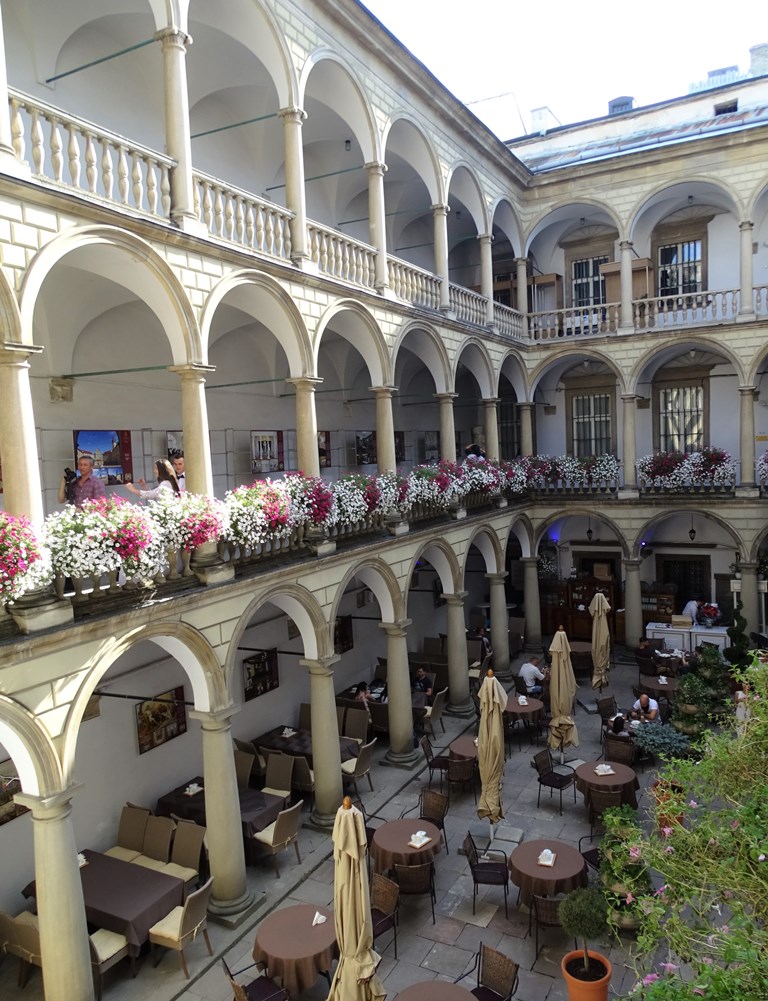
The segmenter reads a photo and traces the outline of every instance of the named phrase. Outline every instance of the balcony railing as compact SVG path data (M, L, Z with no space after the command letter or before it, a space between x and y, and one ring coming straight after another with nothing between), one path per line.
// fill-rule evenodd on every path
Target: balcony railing
M310 258L322 274L359 286L372 289L375 281L375 248L315 222L307 221Z
M739 309L740 295L739 290L719 290L696 293L657 297L633 302L633 317L635 329L666 329L735 321Z
M34 176L49 183L85 193L90 197L153 217L168 219L171 207L170 190L170 172L176 161L125 138L18 92L9 90L12 140L17 159L22 162L29 156Z
M522 340L528 340L526 321L524 317L518 312L510 307L494 301L493 308L494 325L500 334Z
M618 329L620 305L615 303L592 307L581 307L546 311L528 314L528 335L535 341L543 341L569 336L586 336L613 333Z
M487 301L485 297L465 288L451 284L449 290L450 307L459 320L478 326L485 326L487 322Z
M282 207L231 186L222 181L195 171L193 177L194 205L195 213L212 237L233 243L258 253L289 260L291 248L290 224L294 214Z
M390 288L397 298L410 303L415 306L433 310L439 309L440 301L440 279L435 275L400 259L388 256L388 279Z

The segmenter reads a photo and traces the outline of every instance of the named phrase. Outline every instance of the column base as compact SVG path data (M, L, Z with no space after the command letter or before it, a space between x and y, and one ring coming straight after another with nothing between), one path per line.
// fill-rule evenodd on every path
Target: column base
M31 169L29 164L25 161L18 160L12 147L0 147L0 171L3 175L13 177L19 179L27 179L31 178Z
M451 520L457 520L457 521L465 519L467 517L467 513L466 508L459 506L454 508L450 507L448 509L448 513Z
M634 323L628 324L622 324L620 323L617 329L616 333L620 335L627 335L635 333L635 328Z
M175 226L181 231L187 234L200 237L207 237L209 234L205 224L193 214L183 213L176 215L172 212L171 219Z
M736 317L736 322L738 323L749 322L754 322L757 318L756 314L751 310L743 312L739 312Z
M380 765L411 770L421 759L421 752L415 749L411 749L405 752L395 752L390 749L380 762Z
M623 486L618 489L617 494L617 498L620 500L638 500L640 495L638 488L631 486Z
M510 681L514 679L514 674L510 663L506 668L496 669L494 666L495 677L502 681Z
M209 565L192 563L192 569L195 575L202 584L207 586L216 584L225 583L234 580L235 572L231 562L213 562Z
M451 305L441 305L438 310L443 314L446 319L456 319L457 314Z
M314 806L309 816L309 826L325 831L333 828L336 817L336 812L327 815L318 812Z
M741 498L760 498L760 488L754 484L742 484L744 485L737 486L735 490L737 496Z
M449 704L445 710L445 714L452 717L463 718L472 718L476 716L474 705L469 698L464 704Z
M291 254L291 263L301 271L306 274L320 274L319 269L308 253Z
M49 600L44 600L37 604L22 605L17 602L8 607L8 611L19 629L24 634L29 634L66 625L73 621L73 606L69 600L60 600L51 594Z
M221 900L211 897L208 908L208 913L212 920L227 927L234 928L243 923L263 901L265 893L257 898L247 889L240 897L232 900Z
M395 520L391 521L387 518L386 527L390 535L397 537L402 536L409 533L409 522L404 520Z

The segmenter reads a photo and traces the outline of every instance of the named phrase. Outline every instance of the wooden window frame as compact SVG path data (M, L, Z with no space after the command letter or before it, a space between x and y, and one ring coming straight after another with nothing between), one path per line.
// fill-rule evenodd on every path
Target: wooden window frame
M659 252L662 247L697 240L701 243L701 290L696 293L666 293L670 295L680 294L680 296L702 294L708 290L708 224L714 216L707 216L696 220L669 224L661 224L654 229L651 242L651 254L656 275L657 295L663 298L660 288L660 273Z
M661 438L660 429L660 395L662 390L672 388L690 388L699 386L703 389L702 398L703 428L702 433L702 447L706 447L709 443L710 407L710 382L708 369L681 369L679 374L667 372L654 378L652 388L652 406L653 450L658 453L661 449L660 442Z
M593 377L564 379L565 391L566 431L566 451L569 456L574 456L573 415L573 398L577 396L590 395L609 395L611 408L610 421L610 446L606 454L617 455L617 423L616 400L616 383L607 382L605 376L591 376Z

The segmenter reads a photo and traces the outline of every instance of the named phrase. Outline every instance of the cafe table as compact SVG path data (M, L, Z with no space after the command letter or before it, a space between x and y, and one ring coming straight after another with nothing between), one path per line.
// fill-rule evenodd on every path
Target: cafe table
M588 761L577 767L575 771L575 779L577 788L587 801L590 790L599 790L605 792L619 792L621 796L621 803L637 808L636 792L639 787L639 783L636 773L630 766L620 763L607 761ZM612 770L612 774L603 775L596 772L597 768L608 765Z
M646 690L654 697L663 696L673 699L678 687L678 679L673 677L667 677L666 683L661 683L658 676L640 675L639 680L639 688Z
M449 753L451 757L458 758L466 758L477 759L477 739L470 734L463 734L453 740L449 745Z
M205 799L202 777L198 777L160 797L157 802L156 813L162 816L174 815L194 822L202 826L206 826ZM244 837L250 838L270 825L284 806L284 799L255 789L248 788L238 790L240 813ZM199 791L191 795L186 792L187 788L196 783Z
M519 898L524 903L529 903L532 895L555 896L586 885L586 867L585 860L577 849L563 842L553 839L536 839L531 841L521 843L509 856L508 865L511 880L519 889ZM538 861L540 855L547 848L556 855L553 866L540 865Z
M268 976L279 979L292 998L296 998L315 984L320 974L330 975L331 966L337 954L337 946L333 911L326 907L312 904L299 904L272 911L257 927L253 951L254 962L265 964ZM326 918L325 922L313 926L312 922L317 912Z
M440 831L436 826L425 820L413 816L387 822L377 827L373 835L371 846L371 856L373 860L375 872L383 872L397 864L404 865L419 865L432 861L434 857L442 848L442 841ZM423 829L431 841L415 849L409 845L412 835Z
M394 1001L474 1001L474 995L466 988L460 985L444 981L434 980L426 982L414 984L404 989L396 995Z
M305 756L311 769L313 765L311 730L289 727L285 725L280 725L252 739L252 743L258 748L264 747L269 750L278 751L291 756ZM341 763L358 756L360 745L355 739L339 736L340 753ZM283 733L286 729L294 731L289 737L284 737Z

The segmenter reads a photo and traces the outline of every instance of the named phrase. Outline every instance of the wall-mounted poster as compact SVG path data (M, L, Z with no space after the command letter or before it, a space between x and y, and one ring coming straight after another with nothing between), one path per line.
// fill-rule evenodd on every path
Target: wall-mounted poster
M251 431L252 473L265 473L285 470L284 459L283 431Z
M395 454L396 462L403 463L406 461L405 436L405 431L394 431L395 445Z
M171 459L174 455L184 451L184 433L180 430L175 431L166 431L166 446L168 459Z
M244 700L249 701L279 687L278 651L276 647L271 649L255 651L252 655L243 660L244 686Z
M73 432L75 452L75 464L82 457L92 458L94 466L93 474L111 486L133 481L131 438L130 431L100 430L77 430Z
M341 654L352 649L354 645L353 626L352 617L348 615L338 617L335 622L334 631L334 649L336 654Z
M439 448L439 431L425 431L424 438L424 459L425 463L437 463L440 457Z
M319 462L319 467L322 468L330 467L332 464L330 431L317 431Z
M376 432L374 431L356 432L356 465L368 465L377 463Z
M182 685L160 694L152 699L140 702L136 707L139 753L142 754L186 732L187 726L186 705L184 699L184 687Z

